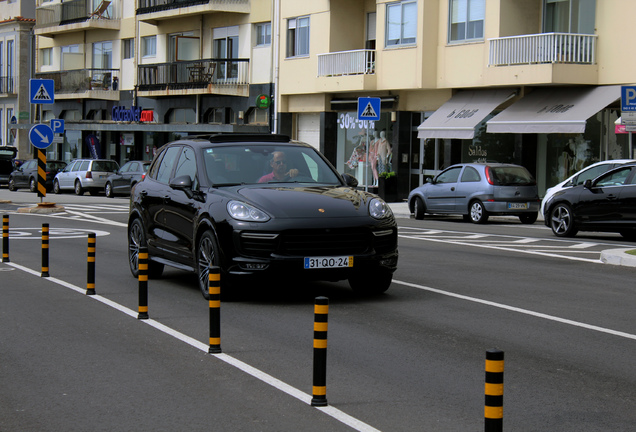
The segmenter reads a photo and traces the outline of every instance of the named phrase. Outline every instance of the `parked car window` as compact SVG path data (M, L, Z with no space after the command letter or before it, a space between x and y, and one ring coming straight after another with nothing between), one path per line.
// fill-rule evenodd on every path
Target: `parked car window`
M67 165L63 162L47 162L47 164L46 165L48 170L53 171L58 171L64 168Z
M36 162L37 161L32 160L27 162L21 167L23 171L29 170L35 168Z
M507 166L503 167L490 167L496 184L511 186L532 185L536 184L536 182L530 173L524 167L518 166Z
M114 161L94 161L93 164L92 169L93 171L108 172L117 172L119 168L118 164Z
M126 171L135 172L139 171L139 163L135 162L130 162L127 164L128 166Z
M188 175L192 181L193 189L197 189L198 185L197 176L196 160L196 156L193 150L188 147L184 147L183 151L181 155L177 164L176 171L174 177L178 177Z
M436 183L454 183L458 180L462 167L457 167L451 168L446 171L440 173L436 179Z
M461 178L461 182L478 182L481 180L480 176L478 172L475 168L471 167L466 167L463 173Z
M89 169L90 161L82 161L80 166L78 170L81 171L87 171Z
M159 165L156 175L156 180L162 183L167 184L170 180L173 169L181 149L181 147L176 146L169 148L165 151L161 161L158 165Z
M606 175L601 178L596 182L596 186L599 187L615 186L624 185L625 181L631 172L631 168L627 167L628 168L621 169L610 174Z
M613 167L612 165L608 164L606 165L601 165L593 167L581 173L570 182L569 186L579 185L584 184L586 180L590 179L591 180L597 177L609 169Z

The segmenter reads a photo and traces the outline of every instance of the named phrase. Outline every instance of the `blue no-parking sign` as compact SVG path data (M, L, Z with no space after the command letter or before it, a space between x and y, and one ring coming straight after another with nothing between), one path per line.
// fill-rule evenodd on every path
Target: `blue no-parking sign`
M380 114L381 98L361 97L358 100L358 120L380 121Z

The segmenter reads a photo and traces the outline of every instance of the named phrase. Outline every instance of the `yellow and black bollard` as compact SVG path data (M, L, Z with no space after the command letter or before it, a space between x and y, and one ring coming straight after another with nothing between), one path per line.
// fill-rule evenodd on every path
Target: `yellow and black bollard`
M486 351L485 379L485 432L502 432L503 417L504 361L504 352L496 349Z
M42 223L42 254L41 277L50 277L49 270L49 223Z
M326 389L327 344L328 314L329 302L328 298L323 296L315 298L314 319L314 352L313 375L313 397L311 401L311 406L327 406Z
M3 235L2 233L3 241L3 247L2 262L10 262L9 255L9 215L3 215Z
M148 310L148 251L147 247L139 247L138 256L138 274L139 296L138 319L149 319Z
M95 275L96 243L96 233L88 233L87 266L87 278L86 295L95 295Z
M221 304L220 297L221 293L220 274L220 268L215 266L210 266L209 271L209 283L208 285L209 301L210 333L209 344L209 353L221 353L220 322L220 308Z
M38 197L42 198L46 196L46 184L45 186L46 178L46 155L45 150L41 149L37 149L38 169L38 180L37 189Z

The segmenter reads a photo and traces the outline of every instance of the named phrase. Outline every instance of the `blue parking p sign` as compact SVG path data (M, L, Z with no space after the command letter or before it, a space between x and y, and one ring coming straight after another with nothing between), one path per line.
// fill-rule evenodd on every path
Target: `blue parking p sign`
M621 86L621 111L628 112L632 111L636 112L636 86Z

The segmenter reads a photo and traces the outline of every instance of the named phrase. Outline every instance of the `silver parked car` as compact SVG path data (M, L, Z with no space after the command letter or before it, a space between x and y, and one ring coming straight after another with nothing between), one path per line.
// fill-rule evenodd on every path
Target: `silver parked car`
M65 190L72 190L78 195L82 195L88 190L91 195L95 195L104 190L105 184L108 177L119 170L119 165L115 161L108 159L77 159L69 163L64 169L55 176L53 183L53 192L58 194Z
M526 168L518 165L495 163L468 163L454 165L443 171L433 179L411 191L408 197L409 209L416 219L423 219L425 213L442 214L462 214L465 220L475 223L485 223L490 215L517 215L522 223L531 224L537 220L540 203L536 181Z

